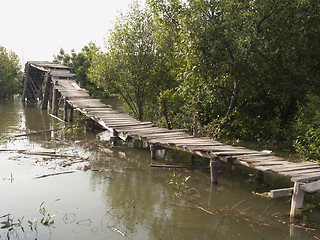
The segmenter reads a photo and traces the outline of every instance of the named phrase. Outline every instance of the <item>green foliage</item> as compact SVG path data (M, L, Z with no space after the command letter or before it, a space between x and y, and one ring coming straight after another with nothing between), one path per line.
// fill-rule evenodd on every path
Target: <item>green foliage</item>
M320 160L320 111L319 107L320 101L320 96L316 95L308 94L308 102L300 107L296 118L293 127L297 137L294 142L294 146L296 151L307 159Z
M190 178L190 176L180 177L175 174L177 173L173 173L172 175L171 173L172 179L170 179L169 184L171 187L177 190L182 191L189 189L189 185L188 187L187 182Z
M140 120L149 120L170 128L191 128L194 114L198 115L203 134L217 138L229 138L256 141L268 145L284 145L286 149L293 149L291 142L295 141L294 148L303 155L313 152L308 158L319 158L317 137L318 131L316 106L312 107L310 117L306 118L303 113L306 104L307 108L313 100L308 98L308 93L319 97L320 87L319 75L320 71L320 42L314 39L320 39L320 5L318 0L253 1L183 0L148 0L145 8L141 8L135 1L127 13L121 15L106 40L107 52L95 51L90 60L89 80L105 92L120 95L125 101L132 114ZM76 55L69 56L63 53L59 54L65 57L66 62L75 62Z
M135 1L130 7L130 11L120 16L109 36L106 42L108 49L107 53L97 55L94 60L91 70L90 79L98 85L112 92L120 95L124 100L135 117L143 121L148 113L147 105L151 105L156 102L158 93L167 88L170 83L166 78L167 74L161 59L158 54L153 36L154 34L154 22L150 13L147 9L142 9Z
M5 48L1 46L0 47L0 99L3 98L8 98L15 94L19 93L19 89L22 78L21 66L19 62L18 56L13 52L9 51Z
M83 47L79 53L76 53L74 49L71 50L71 54L66 53L61 47L58 55L54 55L54 61L67 66L71 67L73 72L77 75L76 78L77 82L81 84L80 85L88 90L90 94L100 95L104 93L99 90L96 85L92 84L92 82L88 81L88 71L91 66L92 62L93 56L98 55L100 51L99 47L97 47L95 43L91 42L88 45Z

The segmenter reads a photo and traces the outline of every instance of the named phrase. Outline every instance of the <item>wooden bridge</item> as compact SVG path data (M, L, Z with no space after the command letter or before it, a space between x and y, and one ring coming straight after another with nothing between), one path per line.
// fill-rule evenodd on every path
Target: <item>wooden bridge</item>
M268 152L250 150L243 147L239 147L229 146L213 140L209 138L195 138L187 134L182 130L169 130L165 128L155 126L150 122L141 122L136 120L129 115L115 110L110 106L104 104L98 99L92 98L85 89L78 86L74 79L75 74L70 73L70 68L56 63L48 62L35 62L28 62L25 67L24 85L22 97L23 101L38 101L41 108L51 110L53 115L58 115L59 104L63 101L64 109L64 121L73 121L73 111L75 109L87 116L88 124L96 123L113 133L113 138L119 138L126 140L129 138L137 139L150 143L151 158L155 159L157 150L163 148L173 149L188 152L194 156L198 155L202 157L210 159L210 170L212 183L218 183L217 168L219 163L223 162L231 164L239 164L257 170L261 178L265 172L269 172L288 177L294 184L293 188L279 189L270 191L269 195L274 198L285 196L292 196L290 216L294 217L301 214L301 210L303 203L305 192L313 193L320 191L320 164L312 162L305 162L297 163L289 162Z

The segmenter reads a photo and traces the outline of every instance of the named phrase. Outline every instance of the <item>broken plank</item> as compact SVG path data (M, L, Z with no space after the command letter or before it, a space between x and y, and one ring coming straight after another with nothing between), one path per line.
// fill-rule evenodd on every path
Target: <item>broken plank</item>
M293 190L293 188L284 188L282 189L270 190L269 196L272 198L276 198L285 197L292 196Z
M301 185L301 188L305 191L311 193L312 193L320 191L320 180L317 180L319 181L309 183L307 184Z

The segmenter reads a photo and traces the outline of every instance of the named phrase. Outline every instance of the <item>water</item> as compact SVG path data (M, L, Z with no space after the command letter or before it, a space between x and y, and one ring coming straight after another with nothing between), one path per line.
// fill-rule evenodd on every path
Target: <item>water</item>
M304 213L307 224L304 229L292 226L286 214L290 211L290 198L275 199L271 200L252 193L256 192L260 193L276 188L291 187L292 183L287 179L267 174L264 182L257 181L250 169L234 166L222 166L219 172L219 185L210 185L208 169L192 171L150 168L150 153L145 143L138 142L120 143L111 148L96 148L90 143L91 151L83 148L77 141L99 138L108 139L111 134L106 132L102 133L97 132L78 135L71 140L57 132L14 138L11 137L30 131L36 131L64 127L62 123L50 117L47 112L30 105L25 107L17 100L0 104L0 132L2 137L0 149L11 149L15 151L0 151L0 219L2 228L8 218L2 216L8 214L15 224L23 217L21 225L12 225L12 230L5 228L0 230L1 239L40 239L187 239L317 239L320 235L319 229L320 213L318 207ZM158 164L168 163L184 165L190 164L191 158L188 154L171 151L158 151ZM67 158L52 158L48 156L24 154L16 150L27 150L33 152L53 152L75 156ZM318 205L319 195L307 195L306 202L310 205ZM208 160L197 158L195 163L200 166L208 164ZM40 178L36 177L48 174L72 172ZM91 165L92 169L86 171L80 170L85 165ZM76 155L89 158L90 162L80 160ZM301 226L301 221L294 224ZM314 229L309 231L306 227Z

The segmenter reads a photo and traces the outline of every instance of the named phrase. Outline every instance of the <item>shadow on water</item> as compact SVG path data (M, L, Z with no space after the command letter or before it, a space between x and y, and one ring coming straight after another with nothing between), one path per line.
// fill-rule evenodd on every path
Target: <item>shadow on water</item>
M0 176L1 204L0 217L8 213L16 221L24 215L25 233L16 228L16 235L21 239L104 239L265 239L318 239L319 209L315 208L305 215L310 222L315 222L309 227L315 230L291 226L287 214L290 209L290 198L271 200L253 193L262 193L275 188L291 187L290 180L266 173L264 182L258 181L255 176L255 172L243 167L224 165L219 168L219 185L210 184L208 169L201 168L208 165L208 159L196 158L194 164L202 169L173 169L151 168L150 152L147 144L139 141L120 142L114 145L100 141L97 148L94 142L87 141L85 150L81 143L82 139L108 138L111 134L98 132L78 134L70 137L57 132L11 139L11 142L1 143L1 149L27 149L31 151L59 151L64 154L75 155L83 155L90 158L91 169L85 172L77 169L77 165L60 164L61 159L42 156L25 155L15 152L0 152ZM0 104L1 121L0 128L1 135L12 136L24 132L64 127L64 124L50 117L46 111L42 111L29 104L25 109L19 101ZM189 154L168 150L157 151L157 163L190 166L193 160ZM44 217L38 210L41 202L50 216L55 214L53 227L43 226L40 221ZM318 204L319 197L309 195L306 200L307 204ZM38 179L37 176L67 171L73 172L69 174L51 176ZM31 230L26 220L32 221L36 216L37 232ZM52 149L52 142L62 142L64 147ZM7 229L0 229L0 239L6 239ZM69 157L62 161L75 162L75 158ZM80 161L80 166L89 163ZM13 240L15 235L10 235Z

